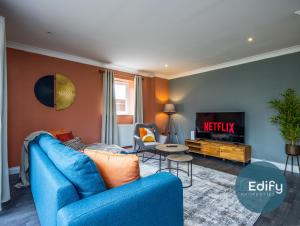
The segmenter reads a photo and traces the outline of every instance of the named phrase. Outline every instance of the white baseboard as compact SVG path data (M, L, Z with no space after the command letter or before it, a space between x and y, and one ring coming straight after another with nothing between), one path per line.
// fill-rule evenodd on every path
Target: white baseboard
M20 170L20 166L15 166L17 167L13 167L9 168L9 174L11 175L15 174L19 174Z
M281 170L284 170L285 166L285 164L283 163L281 163L265 160L255 158L251 158L251 162L256 162L263 161L268 162L275 165L276 166ZM9 173L10 175L14 174L18 174L20 170L20 166L15 166L17 167L13 167L9 168ZM295 164L294 167L294 171L292 172L299 173L298 167ZM291 164L289 163L287 167L287 171L291 172Z
M251 162L257 162L262 161L270 163L274 165L279 168L279 169L284 171L285 167L285 164L283 163L281 163L265 160L255 158L251 158ZM298 167L299 166L294 164L294 167L293 172L295 173L299 173ZM292 160L290 160L287 167L287 171L291 172L291 165L290 161Z

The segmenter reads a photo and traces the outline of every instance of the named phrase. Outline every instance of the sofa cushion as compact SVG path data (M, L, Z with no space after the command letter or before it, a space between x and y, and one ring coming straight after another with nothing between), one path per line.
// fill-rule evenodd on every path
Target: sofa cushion
M39 145L44 149L47 154L49 158L53 163L70 182L74 185L76 189L79 194L80 198L85 198L95 194L106 190L106 187L101 176L96 167L93 161L87 156L82 153L64 145L62 143L55 141L57 139L45 134L39 137Z
M116 154L109 152L101 151L85 150L84 153L90 157L94 161L106 184L107 188L112 188L120 186L136 180L140 178L139 160L136 155L132 155Z

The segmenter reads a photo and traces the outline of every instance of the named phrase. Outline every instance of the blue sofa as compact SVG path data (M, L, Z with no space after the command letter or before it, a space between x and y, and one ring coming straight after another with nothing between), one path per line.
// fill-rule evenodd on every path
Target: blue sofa
M38 142L32 141L29 146L29 153L30 169L29 173L32 193L38 216L42 226L67 226L80 226L84 225L89 226L99 225L104 226L154 226L158 225L169 226L183 226L183 197L182 184L178 178L168 173L160 173L146 177L125 185L98 193L86 198L80 199L79 195L72 183L58 170Z

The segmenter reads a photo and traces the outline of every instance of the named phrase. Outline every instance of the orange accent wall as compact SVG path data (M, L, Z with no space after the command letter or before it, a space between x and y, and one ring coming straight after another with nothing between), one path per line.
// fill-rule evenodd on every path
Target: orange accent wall
M160 132L164 133L168 117L165 113L162 112L164 107L164 104L168 102L169 96L169 81L165 79L159 78L158 77L152 78L145 77L143 81L143 93L144 115L144 122L148 123L155 122L159 128Z
M117 124L133 124L133 116L131 115L118 115L117 118Z
M7 51L8 73L8 137L9 163L10 167L20 165L20 151L24 138L33 131L44 130L53 130L61 128L72 131L75 136L80 136L85 143L98 142L101 134L102 91L102 77L99 73L99 68L94 66L87 65L46 56L30 53L8 48ZM36 81L42 76L55 73L59 72L68 76L72 81L76 88L76 97L75 101L71 107L62 111L56 111L55 109L44 106L37 100L34 94L34 86Z
M166 126L168 119L168 118L167 114L163 113L164 104L166 104L168 102L169 98L169 82L168 80L156 77L155 79L154 77L154 88L155 96L154 100L155 102L154 119L159 129L162 133L165 133Z
M99 71L99 67L88 65L18 50L7 48L8 89L8 155L10 167L19 166L21 157L21 147L25 137L33 131L44 130L54 130L62 128L72 131L75 136L80 136L85 143L99 142L101 135L102 92L102 77ZM75 101L71 107L62 111L56 111L41 104L36 98L34 94L34 86L36 81L42 76L55 73L59 72L68 76L72 81L76 88L76 97ZM163 131L166 115L159 113L163 107L163 103L167 101L168 97L168 81L164 79L144 77L143 84L144 116L145 122L155 122L159 124L159 128ZM129 117L125 118L119 118L119 123L125 122L128 123L132 118ZM118 75L129 76L129 74L124 72L116 72Z

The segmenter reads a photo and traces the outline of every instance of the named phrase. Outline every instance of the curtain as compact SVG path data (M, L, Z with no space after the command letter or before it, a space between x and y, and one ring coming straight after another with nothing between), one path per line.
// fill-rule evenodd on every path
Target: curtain
M102 125L102 143L109 144L119 144L118 133L117 123L116 116L115 92L114 87L114 75L112 70L106 70L103 74L103 104Z
M0 206L0 210L2 210L2 203L7 201L10 199L9 178L8 168L7 145L7 82L6 59L6 55L5 32L5 19L0 16L0 119L1 117L0 126L0 165L1 163L0 170L0 195L1 199Z
M143 123L143 103L142 86L142 80L143 80L142 76L135 76L134 81L135 94L134 111L134 123Z

